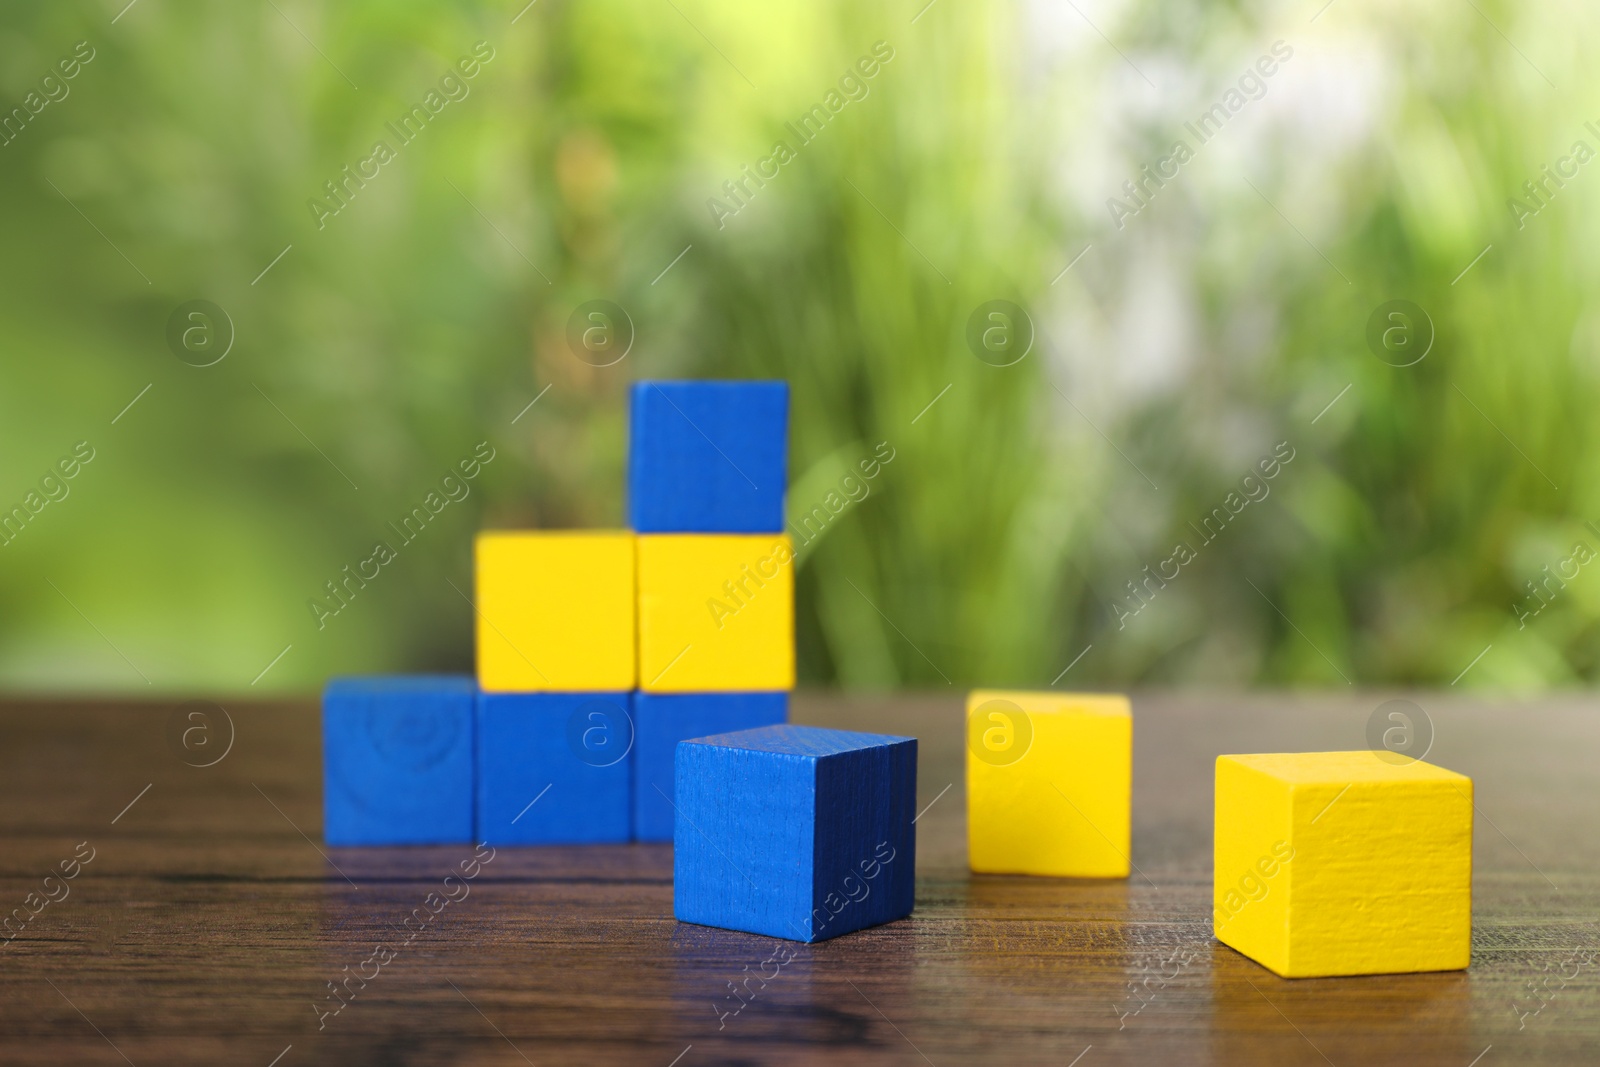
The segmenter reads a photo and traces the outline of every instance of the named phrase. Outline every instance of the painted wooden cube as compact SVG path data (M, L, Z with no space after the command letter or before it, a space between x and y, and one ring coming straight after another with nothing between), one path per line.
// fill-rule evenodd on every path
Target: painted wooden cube
M1360 751L1222 756L1216 762L1213 932L1223 942L1283 977L1360 975L1464 969L1470 959L1473 781L1466 776L1389 752Z
M788 384L781 381L641 381L631 386L628 464L628 509L630 526L639 533L775 533L784 529L784 497L787 475Z
M466 676L384 676L334 679L324 689L322 713L324 798L324 838L329 845L394 845L471 843L473 832L473 708L475 687Z
M597 692L631 690L636 686L636 633L635 540L628 531L547 532L543 531L485 531L475 541L475 610L477 671L480 687L487 692Z
M787 690L794 685L793 547L787 535L642 535L638 538L639 638L640 688L648 693Z
M980 690L969 694L967 705L967 788L969 864L972 872L1087 877L1128 877L1131 860L1132 721L1129 699L1120 695Z
M674 834L674 758L679 741L782 723L787 720L788 696L787 692L735 692L659 694L641 692L634 695L635 750L633 760L634 839L645 842L671 842Z
M678 744L675 764L674 913L681 921L806 942L823 940L910 915L913 905L915 855L916 739L792 725L778 725L689 740Z
M630 692L605 693L480 693L477 708L477 839L493 846L627 842L631 837L631 767L634 739Z

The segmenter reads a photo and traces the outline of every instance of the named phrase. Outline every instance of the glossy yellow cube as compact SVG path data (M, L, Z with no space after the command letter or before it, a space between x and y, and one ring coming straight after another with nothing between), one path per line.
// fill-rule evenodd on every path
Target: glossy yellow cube
M787 535L744 535L676 534L638 536L640 689L656 693L791 689L794 683L793 548Z
M967 782L969 864L972 872L1091 877L1127 877L1130 868L1131 832L1132 715L1127 697L1116 695L1007 691L974 691L967 701Z
M622 531L547 532L543 531L484 531L475 540L475 597L477 677L482 690L496 692L541 691L627 691L637 685L635 535Z
M1216 763L1213 918L1215 937L1283 977L1359 975L1463 969L1470 959L1473 782L1466 776L1389 752L1344 752L1221 756Z

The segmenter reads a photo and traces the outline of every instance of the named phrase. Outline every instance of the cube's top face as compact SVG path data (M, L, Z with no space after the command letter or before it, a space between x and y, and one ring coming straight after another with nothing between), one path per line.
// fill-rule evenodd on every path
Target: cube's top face
M325 689L325 697L359 697L382 694L412 697L424 697L435 694L444 696L471 697L476 689L473 678L465 675L385 675L338 677L328 680Z
M1431 764L1386 752L1348 751L1334 752L1234 755L1218 756L1219 771L1225 762L1262 774L1290 786L1342 786L1357 784L1417 783L1450 783L1458 787L1470 786L1470 777Z
M990 702L1004 701L1015 705L1027 714L1077 714L1122 717L1131 717L1131 706L1127 697L1120 694L1074 693L1043 691L975 690L968 695L967 710L969 715Z
M781 381L644 381L633 384L630 395L630 430L628 470L628 512L630 525L635 531L658 533L741 532L778 532L784 528L783 500L787 477L788 384Z
M686 745L708 746L810 758L825 757L910 742L915 745L915 738L874 734L786 724L769 726L705 737L682 742Z

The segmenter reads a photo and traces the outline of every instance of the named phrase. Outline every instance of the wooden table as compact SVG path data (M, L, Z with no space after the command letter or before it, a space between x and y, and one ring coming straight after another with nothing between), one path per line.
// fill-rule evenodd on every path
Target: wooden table
M1477 779L1473 967L1462 973L1285 982L1209 938L1211 762L1217 753L1360 748L1378 696L1137 697L1133 879L1113 882L970 876L965 868L960 699L946 693L926 698L797 697L796 720L920 736L917 910L909 920L806 947L745 1004L728 984L773 967L774 940L675 923L668 846L502 849L435 916L427 906L471 848L328 850L320 844L320 760L316 706L226 703L234 737L219 713L193 720L170 704L4 703L0 905L30 919L0 950L0 1063L13 1064L630 1064L870 1063L1143 1064L1404 1064L1408 1067L1600 1062L1600 957L1600 852L1599 720L1589 698L1473 701L1414 694L1436 726L1431 760ZM335 1016L328 983L376 971ZM431 919L408 945L401 922L417 909ZM382 965L366 964L380 942L395 954ZM75 878L44 880L65 861Z

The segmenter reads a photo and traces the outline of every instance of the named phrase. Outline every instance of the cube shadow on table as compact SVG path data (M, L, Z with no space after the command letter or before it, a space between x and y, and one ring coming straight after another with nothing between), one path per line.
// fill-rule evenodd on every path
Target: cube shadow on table
M633 709L635 736L633 804L635 839L644 842L672 842L676 817L673 805L675 751L680 741L782 723L787 720L788 692L726 692L671 694L635 693Z
M1285 978L1466 969L1470 961L1473 782L1468 777L1391 752L1356 751L1222 756L1216 761L1213 928L1216 938Z
M324 838L329 845L392 845L468 843L473 837L474 711L475 685L465 676L380 676L330 680L323 695Z
M631 692L595 693L480 693L477 706L477 837L490 846L627 842L631 837L632 811L631 790L634 731L631 709Z
M785 521L783 503L787 477L788 384L781 381L643 381L633 384L630 395L628 459L628 515L631 528L641 533L750 533L782 531Z
M675 761L674 914L681 921L807 942L822 940L910 915L913 905L915 855L916 739L792 725L778 725L689 740L679 743Z

